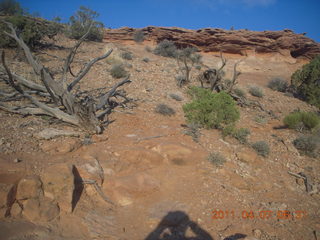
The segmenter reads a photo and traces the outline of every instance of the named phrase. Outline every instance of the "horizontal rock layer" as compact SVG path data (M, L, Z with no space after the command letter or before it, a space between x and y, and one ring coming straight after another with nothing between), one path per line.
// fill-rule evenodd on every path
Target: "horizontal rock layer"
M290 30L276 31L266 31L260 32L244 30L228 30L207 28L196 30L192 30L170 27L170 28L150 26L139 30L144 31L145 40L153 41L157 43L165 39L167 39L175 42L177 46L183 47L188 46L193 46L205 52L220 52L244 55L249 55L255 53L279 53L286 56L290 55L295 58L312 58L320 53L320 44L305 36L305 34L297 34ZM133 36L137 29L125 27L118 29L106 29L104 39L106 41L118 41L133 40Z

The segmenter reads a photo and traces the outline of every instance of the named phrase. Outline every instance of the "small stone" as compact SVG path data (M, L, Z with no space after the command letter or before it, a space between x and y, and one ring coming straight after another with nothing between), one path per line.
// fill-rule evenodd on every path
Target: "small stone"
M259 238L262 236L262 231L259 229L254 229L253 232L254 237Z
M2 139L0 139L0 145L3 145L4 144L4 140Z
M19 217L21 215L22 211L22 210L19 204L17 202L13 204L11 208L10 213L11 217Z
M304 186L305 185L304 181L305 180L301 178L297 178L296 181L296 183L300 186Z
M18 163L23 161L22 160L17 158L16 157L13 161L14 163Z
M11 147L11 143L7 143L6 146L6 147L10 148Z

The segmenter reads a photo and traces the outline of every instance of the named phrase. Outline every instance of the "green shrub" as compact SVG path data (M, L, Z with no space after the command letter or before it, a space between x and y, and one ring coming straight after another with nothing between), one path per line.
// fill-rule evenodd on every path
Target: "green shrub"
M175 45L172 41L164 40L158 44L154 50L154 54L159 55L165 57L176 57L177 49Z
M246 96L246 94L244 90L239 88L235 88L233 91L237 96L241 98L245 98Z
M300 131L304 129L311 130L315 128L319 125L320 121L320 117L315 113L311 112L301 112L297 111L291 113L284 118L283 122L288 128L293 129L300 130Z
M273 90L276 91L282 92L286 92L287 88L288 88L288 84L284 79L280 78L274 78L268 83L268 87Z
M144 41L144 34L142 30L137 30L133 35L133 40L138 43L140 43Z
M291 83L292 87L296 90L297 94L305 101L309 103L318 107L320 107L320 55L316 56L311 62L303 66L302 69L297 70L291 77Z
M320 156L320 135L311 135L306 136L301 136L297 138L293 141L294 146L303 154L312 157L316 157Z
M132 60L133 58L132 53L130 52L124 51L126 52L123 52L120 54L121 58L125 59L126 60Z
M57 34L63 28L61 24L55 23L51 23L45 20L41 21L28 17L20 15L10 16L4 18L5 21L12 23L16 30L19 35L28 46L33 49L37 46L41 45L41 40L45 37L51 38ZM4 33L5 31L10 32L10 31L5 23L0 22L0 29L3 29L4 31L0 31L0 47L16 47L17 45L16 41L11 38Z
M265 95L264 94L261 88L257 86L251 86L249 89L249 93L253 96L261 98Z
M158 104L155 109L155 112L166 116L171 116L175 114L175 110L172 108L165 104Z
M122 64L116 64L112 66L110 70L110 73L113 78L123 78L127 76L128 74L128 73L125 69Z
M226 161L225 157L219 153L210 153L207 159L208 159L208 161L217 167L221 167Z
M102 41L103 37L104 26L103 23L95 21L94 19L96 19L99 15L98 13L86 7L82 6L80 6L80 7L76 14L70 17L69 22L69 28L67 32L67 34L70 38L79 39L87 32L90 26L92 26L89 34L87 37L88 40L95 41Z
M20 3L14 0L2 0L0 3L0 15L22 15L24 11L20 5Z
M235 102L230 95L224 92L217 93L213 93L207 89L192 87L188 92L193 98L192 102L184 105L183 109L188 122L198 124L203 127L210 128L216 128L223 129L223 127L235 122L240 118L240 114L237 108Z
M267 157L269 155L270 151L270 149L268 143L264 141L260 141L256 142L252 144L252 148L256 151L258 155L260 155L264 157Z

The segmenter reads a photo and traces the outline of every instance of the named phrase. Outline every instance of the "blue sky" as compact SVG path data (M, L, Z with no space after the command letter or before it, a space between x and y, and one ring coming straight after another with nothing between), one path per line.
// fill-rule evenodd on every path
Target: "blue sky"
M139 28L147 26L172 26L192 29L196 29L208 27L230 29L232 26L236 29L246 29L259 31L268 30L274 30L291 29L297 33L301 33L306 32L308 37L320 42L320 0L107 0L103 1L93 0L18 0L22 6L26 8L31 12L39 12L42 17L49 19L59 15L66 22L69 17L74 14L81 5L86 6L100 13L99 21L103 22L106 27L116 28L125 26Z

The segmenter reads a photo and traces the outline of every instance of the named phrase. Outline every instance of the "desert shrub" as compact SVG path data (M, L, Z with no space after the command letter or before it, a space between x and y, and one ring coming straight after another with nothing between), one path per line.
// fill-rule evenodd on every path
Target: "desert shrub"
M189 82L190 80L190 73L195 63L196 64L201 63L201 60L202 56L196 52L198 51L196 48L192 47L187 47L183 49L176 50L176 57L180 72L184 77L184 81L178 81L178 85L181 87L184 84Z
M110 73L113 78L123 78L127 76L128 74L128 73L125 69L122 64L116 64L112 66L110 70Z
M270 149L268 143L264 141L258 141L252 144L252 148L256 151L258 155L260 155L264 157L267 157L269 155L270 151Z
M182 96L172 93L168 95L173 99L177 101L181 101L184 99L181 97Z
M20 15L16 15L14 16L9 16L4 18L5 21L12 23L19 35L30 48L33 49L37 46L41 45L41 40L45 37L51 38L57 34L63 26L56 23L51 23L44 20L40 22L35 19L28 17ZM11 38L4 33L4 31L0 31L0 47L17 47L16 41ZM10 32L6 24L1 22L0 25L0 29Z
M301 153L311 157L316 157L320 156L320 135L304 135L306 136L301 136L297 138L293 141L293 143L296 149L298 149Z
M247 138L250 134L250 130L246 128L239 128L241 129L237 129L233 134L233 137L237 139L240 143L244 144L247 143Z
M282 92L286 92L287 88L288 88L288 84L284 79L280 78L274 78L268 83L268 87L273 90L276 91Z
M249 93L253 96L261 98L265 95L264 94L261 88L257 86L251 86L249 89Z
M308 129L306 130L311 130L315 128L319 125L320 121L320 117L315 113L311 112L301 112L297 111L291 113L284 118L283 123L289 128L299 130Z
M165 104L158 104L155 109L155 112L166 116L171 116L175 114L175 110L172 108Z
M22 15L24 11L20 5L20 3L14 0L2 0L0 3L0 15Z
M235 88L233 91L237 96L241 98L245 98L246 95L244 90L239 88Z
M210 153L207 159L208 159L209 162L218 167L221 167L226 161L225 157L219 153L213 152L215 153Z
M201 65L197 65L196 64L195 69L200 70L201 70L202 66Z
M148 58L144 58L141 60L147 63L151 60Z
M178 86L181 86L187 82L186 77L185 75L176 75L175 78L176 81Z
M242 144L248 143L247 142L247 138L250 134L250 130L246 128L244 128L236 129L233 124L231 124L227 126L222 130L222 133L223 137L230 136L234 137L236 139Z
M133 40L138 43L139 43L144 41L144 34L142 30L137 30L133 35Z
M296 91L300 98L309 103L318 107L320 107L320 55L316 56L311 62L305 65L300 69L295 72L291 77L291 84L292 86Z
M133 56L131 52L124 51L124 53L123 51L120 55L121 57L122 58L126 60L132 60L133 58Z
M184 129L184 134L192 137L193 141L198 143L199 141L199 139L201 135L200 130L199 131L200 126L196 124L190 123L192 124L187 124L187 127L185 131Z
M223 129L223 127L235 122L240 118L240 114L237 108L235 102L230 95L224 92L216 93L212 93L210 90L196 87L192 87L188 92L193 97L193 101L184 105L183 109L188 122L198 124L203 127L210 128L216 128Z
M152 48L148 46L146 46L145 49L147 52L152 52Z
M257 117L256 115L254 119L255 121L256 122L260 124L264 124L267 123L268 120L267 117L266 117L263 115L257 115Z
M159 55L165 57L172 57L172 58L176 56L177 50L176 46L175 45L172 41L167 40L163 40L158 44L154 50L154 54Z
M88 30L90 26L92 26L89 34L87 37L88 40L95 41L102 41L103 37L103 27L104 27L103 23L95 21L94 19L96 19L99 15L98 13L86 7L82 6L80 6L80 7L76 14L70 17L69 22L69 27L67 33L67 35L71 38L76 39L80 39Z

